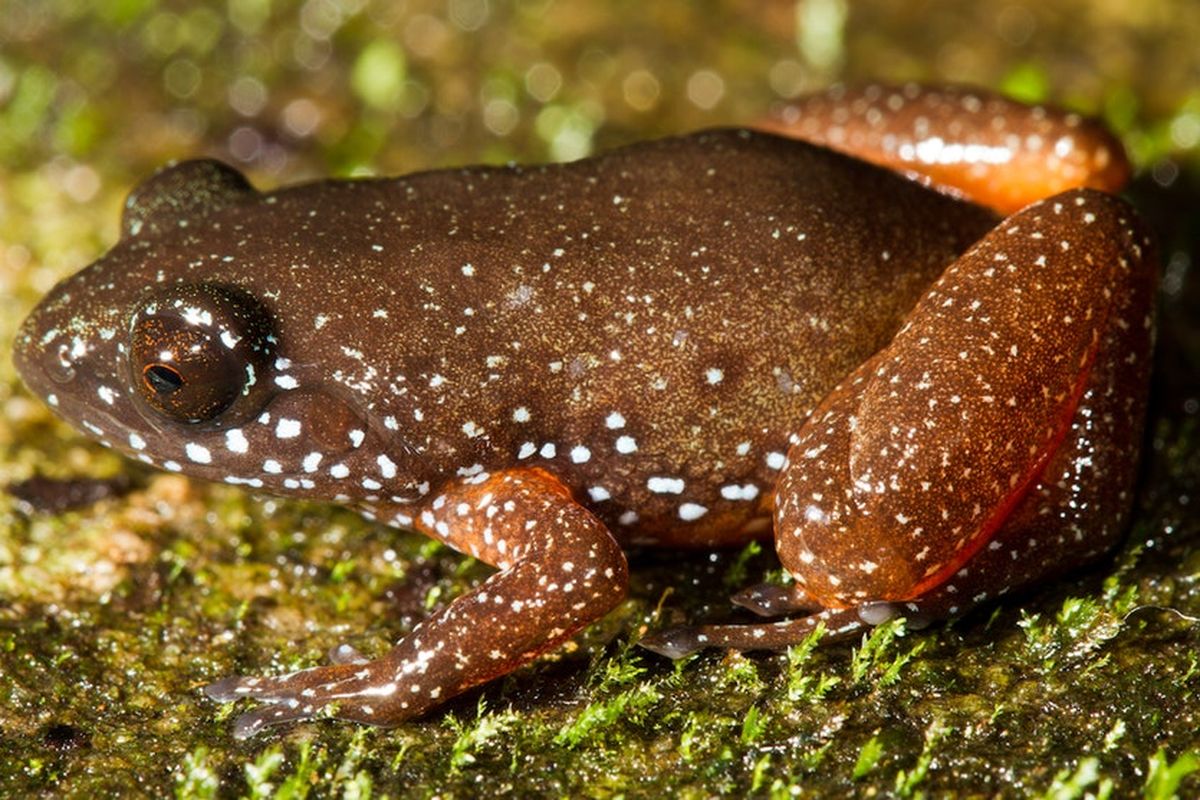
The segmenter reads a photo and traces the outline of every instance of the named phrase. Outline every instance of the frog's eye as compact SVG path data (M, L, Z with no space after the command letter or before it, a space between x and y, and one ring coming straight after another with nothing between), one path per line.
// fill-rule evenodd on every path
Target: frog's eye
M155 411L177 422L198 423L214 421L236 423L257 411L265 385L270 382L267 375L274 338L269 314L254 299L239 289L220 285L198 284L173 287L144 301L131 318L131 378L140 397Z

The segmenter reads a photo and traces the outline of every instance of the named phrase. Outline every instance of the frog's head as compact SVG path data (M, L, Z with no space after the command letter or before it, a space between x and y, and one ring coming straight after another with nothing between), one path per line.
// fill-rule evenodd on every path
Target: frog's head
M313 336L290 340L271 302L262 253L277 245L273 242L246 245L254 233L237 220L267 202L238 171L212 160L186 162L164 169L134 189L126 203L121 240L98 261L56 286L23 323L16 340L15 363L26 384L70 423L109 445L151 464L205 478L281 492L342 499L408 498L417 492L418 478L405 473L412 459L394 452L397 437L369 415L365 402L352 391L323 374Z

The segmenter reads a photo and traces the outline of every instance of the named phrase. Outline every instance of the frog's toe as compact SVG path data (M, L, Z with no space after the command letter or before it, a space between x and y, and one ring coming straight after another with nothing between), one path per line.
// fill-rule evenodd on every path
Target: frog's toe
M250 696L258 679L239 676L228 676L203 687L202 690L207 697L218 702L231 702L243 697Z
M204 687L203 691L211 699L221 702L231 702L243 698L247 698L270 704L311 703L318 701L327 702L332 694L343 685L357 677L353 668L357 664L348 663L306 669L278 676L263 677L229 676Z
M823 607L811 598L797 585L785 586L763 583L747 588L731 596L730 602L763 617L778 617L798 613L810 613L818 611Z
M642 637L638 643L642 648L674 660L681 658L710 646L708 639L698 627L690 627L682 626L667 629L648 634Z
M278 704L266 705L241 714L235 719L233 734L236 739L243 740L253 737L266 728L313 717L315 710L313 706L293 701L286 704Z
M856 609L858 617L865 623L873 627L883 624L897 617L902 615L902 609L894 603L883 601L862 603Z
M335 665L342 664L347 664L360 665L368 663L369 659L351 645L343 643L332 648L328 651L327 658L330 663Z

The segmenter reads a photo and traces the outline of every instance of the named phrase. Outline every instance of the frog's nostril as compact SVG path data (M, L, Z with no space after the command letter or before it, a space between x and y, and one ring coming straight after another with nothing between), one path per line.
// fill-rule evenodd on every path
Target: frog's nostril
M64 343L55 349L53 356L44 360L44 373L54 382L60 384L68 383L74 380L77 374L71 355L71 347Z

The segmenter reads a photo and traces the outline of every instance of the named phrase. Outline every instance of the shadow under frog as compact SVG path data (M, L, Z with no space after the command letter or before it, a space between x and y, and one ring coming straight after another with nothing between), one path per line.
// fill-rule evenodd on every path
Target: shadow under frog
M206 688L213 699L260 701L236 723L237 736L316 714L386 726L409 718L552 649L620 602L628 587L624 546L715 547L773 535L791 585L748 589L737 601L780 622L674 629L643 638L647 647L674 657L705 646L782 649L822 626L840 638L897 615L939 619L1101 555L1119 539L1131 502L1150 361L1155 258L1133 210L1112 192L1129 174L1120 146L1102 129L1073 115L967 90L870 87L815 96L786 112L775 126L808 142L749 130L720 130L635 145L575 164L446 170L384 180L324 181L262 193L220 162L190 161L161 170L129 195L120 241L96 263L59 284L23 323L15 362L28 385L77 428L145 463L211 480L346 504L391 525L419 530L499 569L374 661L345 646L334 650L331 665L268 678L230 677Z

